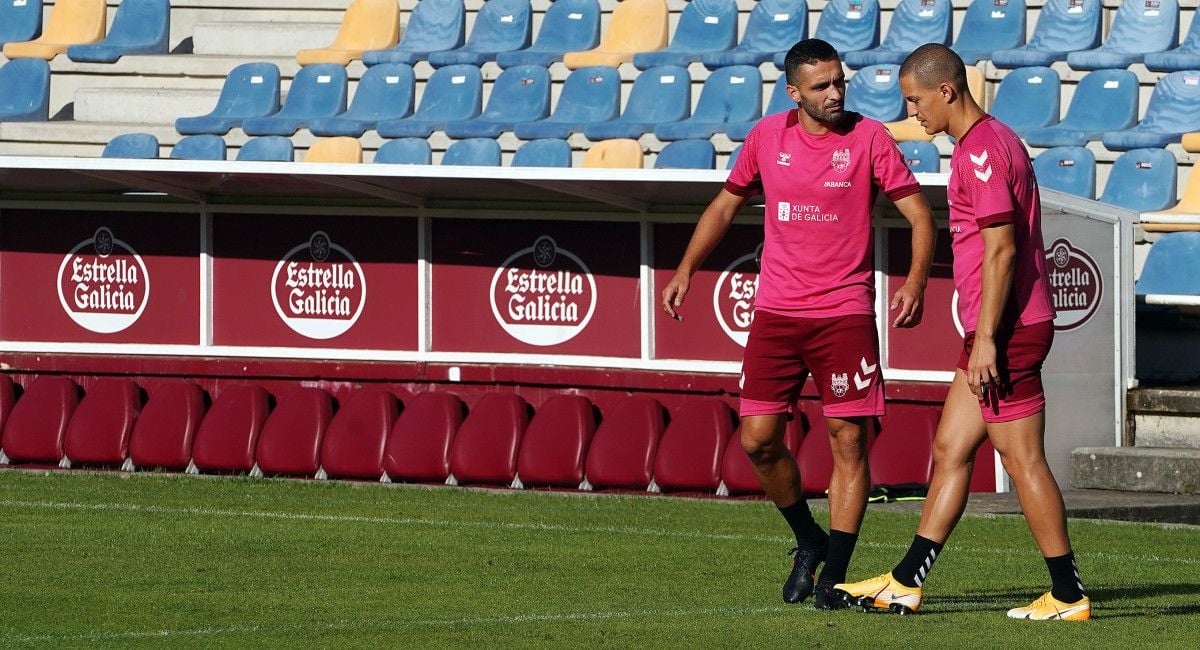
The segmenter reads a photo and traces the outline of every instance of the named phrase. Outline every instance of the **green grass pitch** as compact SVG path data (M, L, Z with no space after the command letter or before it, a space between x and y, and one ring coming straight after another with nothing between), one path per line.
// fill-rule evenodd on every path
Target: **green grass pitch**
M818 612L809 605L785 606L778 593L790 563L785 525L769 503L394 486L330 482L103 473L2 471L0 480L0 647L49 646L385 646L700 647L723 646L864 647L1195 647L1200 621L1200 530L1072 520L1071 527L1081 572L1095 603L1094 620L1084 623L1010 621L1004 611L1027 603L1049 587L1045 567L1020 517L965 517L929 580L922 612L908 617L858 611ZM860 579L886 571L899 557L915 530L916 515L869 511L850 575Z

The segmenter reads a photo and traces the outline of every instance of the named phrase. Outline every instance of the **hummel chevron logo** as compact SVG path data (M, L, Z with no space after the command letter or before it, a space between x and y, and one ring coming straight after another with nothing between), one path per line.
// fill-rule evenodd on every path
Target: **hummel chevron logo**
M986 169L982 170L977 169L973 170L976 177L981 181L987 184L992 174L992 169L989 165Z
M981 167L986 163L988 158L988 153L985 149L978 157L972 154L967 154L971 160L976 166Z
M868 375L874 372L877 368L877 364L873 365L869 365L863 356L860 361L860 367L864 375Z
M871 383L870 375L875 372L878 366L878 364L868 365L864 356L860 362L861 377L857 371L854 376L854 380L857 390L862 390L868 387Z

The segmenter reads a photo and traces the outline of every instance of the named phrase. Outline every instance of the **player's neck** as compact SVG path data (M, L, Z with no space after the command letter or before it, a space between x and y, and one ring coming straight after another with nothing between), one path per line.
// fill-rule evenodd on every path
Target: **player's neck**
M968 98L959 107L952 115L947 128L947 134L954 138L956 141L961 139L970 129L976 123L988 115L973 100Z

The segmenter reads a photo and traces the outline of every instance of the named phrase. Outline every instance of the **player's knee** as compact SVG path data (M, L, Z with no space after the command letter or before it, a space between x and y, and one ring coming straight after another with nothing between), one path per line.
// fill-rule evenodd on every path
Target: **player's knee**
M782 456L786 449L781 438L775 435L770 431L760 431L744 426L740 436L740 441L742 448L752 461L756 463L774 460Z
M956 442L939 441L935 439L932 452L932 458L935 465L942 467L959 467L970 466L974 461L974 451Z
M865 461L867 454L866 436L862 427L847 423L830 427L830 445L835 461L857 463Z

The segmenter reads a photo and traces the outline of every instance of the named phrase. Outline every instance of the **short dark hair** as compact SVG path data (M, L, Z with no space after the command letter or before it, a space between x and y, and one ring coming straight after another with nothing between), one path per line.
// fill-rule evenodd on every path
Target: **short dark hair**
M947 46L936 43L928 43L917 48L905 58L899 70L899 76L912 75L919 84L926 88L933 88L943 83L948 83L960 93L966 93L968 89L965 65L961 57Z
M785 75L789 83L795 81L795 75L798 68L802 65L810 65L820 62L835 60L839 58L837 50L829 43L821 39L809 38L798 42L790 48L786 55L784 65Z

